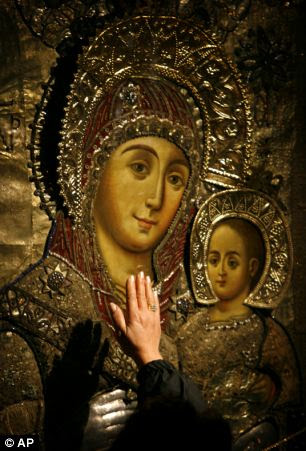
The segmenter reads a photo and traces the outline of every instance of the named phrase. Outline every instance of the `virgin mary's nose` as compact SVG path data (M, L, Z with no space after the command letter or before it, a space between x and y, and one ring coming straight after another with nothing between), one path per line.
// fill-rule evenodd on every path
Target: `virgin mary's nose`
M155 184L150 191L150 192L147 197L145 203L148 208L154 210L160 210L163 204L164 194L164 182L163 177L159 177Z

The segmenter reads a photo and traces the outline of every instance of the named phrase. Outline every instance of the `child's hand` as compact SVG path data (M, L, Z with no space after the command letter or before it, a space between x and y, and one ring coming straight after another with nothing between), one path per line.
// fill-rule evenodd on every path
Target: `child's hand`
M118 305L111 303L110 305L115 323L122 335L117 334L118 340L126 353L134 358L138 365L143 365L151 361L160 359L162 358L159 352L159 345L161 333L160 320L159 301L157 295L153 292L149 276L145 277L143 273L139 273L136 277L130 276L127 281L127 307L125 313Z

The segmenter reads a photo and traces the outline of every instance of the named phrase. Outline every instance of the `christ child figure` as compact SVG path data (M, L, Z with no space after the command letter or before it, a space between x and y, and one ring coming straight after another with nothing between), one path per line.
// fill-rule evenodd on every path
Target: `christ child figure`
M210 218L212 209L205 205L199 212L193 227L191 242L191 276L194 296L198 304L204 304L203 299L212 304L207 308L200 306L179 331L177 342L182 369L199 385L209 405L220 412L230 423L234 439L238 447L240 441L259 439L256 431L261 430L262 444L268 445L276 441L282 432L280 426L283 407L298 397L298 375L294 351L286 331L271 315L272 309L267 308L267 281L275 264L272 253L275 246L269 246L269 236L262 223L251 216L232 214L226 215L208 225L205 214L209 210Z

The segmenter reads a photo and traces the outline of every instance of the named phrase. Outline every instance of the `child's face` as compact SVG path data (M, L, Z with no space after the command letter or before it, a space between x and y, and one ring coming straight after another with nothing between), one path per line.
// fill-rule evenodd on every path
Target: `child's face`
M214 292L219 299L229 301L240 300L242 301L249 295L251 278L254 274L253 273L254 259L249 259L246 246L244 241L237 231L225 224L220 224L213 233L209 244L208 259L207 263L208 273Z

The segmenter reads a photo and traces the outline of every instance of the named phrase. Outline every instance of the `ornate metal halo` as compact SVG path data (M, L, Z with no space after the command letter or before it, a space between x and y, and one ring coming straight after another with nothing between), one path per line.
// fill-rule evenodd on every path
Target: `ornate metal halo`
M77 223L83 215L82 208L85 195L82 191L80 180L80 168L84 163L84 155L81 154L80 149L90 117L101 98L114 86L125 79L146 73L167 79L185 90L197 102L194 113L199 116L203 132L202 159L201 179L225 187L242 186L249 169L249 152L251 140L251 117L245 91L236 70L224 56L216 43L202 30L190 22L171 17L136 17L112 25L99 34L85 50L79 59L77 72L68 97L63 125L59 159L59 182L62 195L70 216ZM44 185L44 180L40 170L40 135L43 125L48 94L43 100L35 121L32 143L32 166L38 194L41 198L43 206L51 217L55 212L55 206L51 204Z
M202 206L197 214L193 227L191 238L190 260L192 288L197 302L206 305L217 303L207 273L207 265L205 257L207 253L211 235L217 224L226 219L233 218L244 219L254 224L261 233L265 247L265 262L262 274L257 284L245 301L244 304L254 307L271 309L277 307L281 301L288 287L291 277L293 261L293 251L290 231L287 220L275 201L265 194L249 189L232 189L212 195Z

